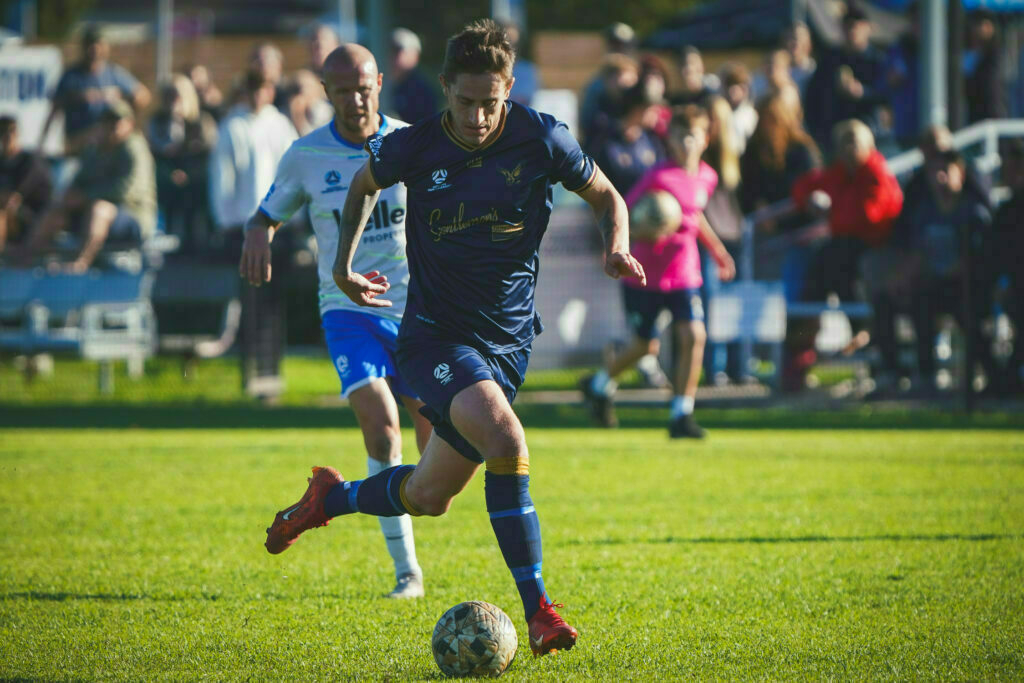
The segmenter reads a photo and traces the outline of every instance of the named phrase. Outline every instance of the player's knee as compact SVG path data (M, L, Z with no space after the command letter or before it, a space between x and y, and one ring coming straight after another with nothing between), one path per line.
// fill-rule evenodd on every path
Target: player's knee
M488 436L483 453L485 460L512 459L524 457L527 452L525 434L521 426L517 423L500 424L495 427Z
M404 491L407 501L419 515L436 517L444 515L449 510L453 497L435 489L411 484Z
M383 463L390 463L398 459L401 453L401 434L398 427L389 426L370 428L364 435L364 440L369 457Z
M660 352L660 340L657 338L653 338L647 341L646 350L647 355L653 355L657 356Z

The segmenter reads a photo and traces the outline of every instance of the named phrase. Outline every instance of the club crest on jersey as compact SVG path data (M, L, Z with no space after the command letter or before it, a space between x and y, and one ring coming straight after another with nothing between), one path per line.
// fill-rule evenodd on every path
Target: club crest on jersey
M521 161L516 167L510 170L504 168L498 167L499 172L504 176L507 186L513 186L520 183L523 164Z
M446 182L447 178L447 171L444 169L437 169L431 175L434 185L426 190L429 192L445 189L451 186L450 184Z
M326 173L324 178L325 182L329 185L337 185L341 181L341 177L339 173L335 170L331 169Z

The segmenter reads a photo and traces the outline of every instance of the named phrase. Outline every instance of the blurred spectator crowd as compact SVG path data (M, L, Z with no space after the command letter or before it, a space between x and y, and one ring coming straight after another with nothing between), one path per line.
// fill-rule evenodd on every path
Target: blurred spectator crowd
M995 392L1020 392L1021 342L1001 354L993 332L993 316L1003 315L1020 336L1024 251L1024 143L1013 139L1002 146L1001 178L987 178L953 148L950 132L941 126L920 130L919 19L911 10L906 34L884 51L874 45L870 18L852 3L844 15L839 46L815 45L807 25L793 23L755 69L729 61L710 74L699 49L683 45L673 61L639 51L633 30L621 22L605 30L606 57L580 95L578 133L584 146L624 196L645 172L666 160L666 134L674 106L696 104L706 109L712 122L705 160L721 179L705 210L712 227L739 263L744 217L755 214L757 241L776 246L775 256L754 259L754 278L783 280L790 301L862 300L871 303L872 317L854 322L850 353L870 343L878 352L874 370L877 392L897 391L908 376L916 389L934 391L936 320L954 315ZM83 32L80 59L66 69L53 95L53 111L44 128L63 116L66 157L55 162L22 148L15 119L0 116L0 261L4 267L39 266L81 273L117 249L138 249L156 235L174 236L177 254L237 264L242 225L270 186L278 160L293 140L330 121L333 114L317 73L338 39L330 28L318 25L308 34L308 63L287 73L281 52L272 42L254 45L247 68L221 92L202 63L159 83L155 98L133 75L110 59L110 47L98 29ZM970 14L962 70L969 122L1007 116L1006 94L1000 84L999 29L991 13ZM412 122L434 114L441 104L435 78L419 66L422 45L416 33L402 27L394 31L384 98L394 116ZM786 344L783 387L799 391L816 357L817 320L790 321ZM704 357L708 382L746 382L749 369L738 366L730 350L710 345ZM889 170L885 157L915 146L924 154L925 164L902 186ZM540 85L538 69L522 55L516 67L515 100L528 104ZM912 323L914 363L907 365L900 320ZM714 262L704 260L706 296L718 288ZM998 207L991 202L993 183L1010 191ZM787 211L769 211L789 199Z

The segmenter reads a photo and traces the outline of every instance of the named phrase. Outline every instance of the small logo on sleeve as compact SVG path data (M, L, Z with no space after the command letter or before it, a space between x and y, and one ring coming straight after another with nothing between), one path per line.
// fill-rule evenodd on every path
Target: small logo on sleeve
M366 145L368 150L372 155L376 161L380 162L380 150L383 138L377 134L368 139Z

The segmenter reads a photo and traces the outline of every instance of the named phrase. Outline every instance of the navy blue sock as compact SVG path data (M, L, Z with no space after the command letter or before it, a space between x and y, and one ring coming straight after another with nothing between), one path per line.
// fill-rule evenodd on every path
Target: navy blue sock
M528 491L529 475L501 474L485 471L485 500L493 529L504 558L513 576L519 591L527 622L538 611L541 599L546 597L543 580L541 575L542 551L539 521Z
M415 465L402 465L389 468L363 480L347 481L337 485L325 496L324 509L326 515L330 518L337 516L359 512L370 515L386 517L398 516L411 513L401 498L401 485L407 476L415 469Z

